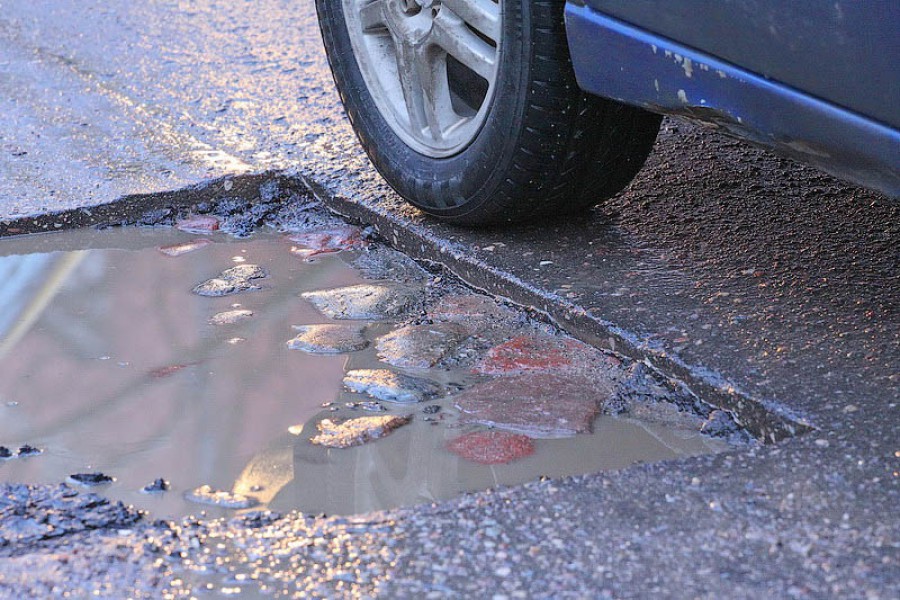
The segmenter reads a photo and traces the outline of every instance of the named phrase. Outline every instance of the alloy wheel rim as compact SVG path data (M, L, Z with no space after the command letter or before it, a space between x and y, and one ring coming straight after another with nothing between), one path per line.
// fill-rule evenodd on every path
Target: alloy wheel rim
M483 125L494 94L500 48L501 28L500 0L341 0L351 43L364 80L380 114L403 142L419 153L435 158L449 157L460 152L474 140Z

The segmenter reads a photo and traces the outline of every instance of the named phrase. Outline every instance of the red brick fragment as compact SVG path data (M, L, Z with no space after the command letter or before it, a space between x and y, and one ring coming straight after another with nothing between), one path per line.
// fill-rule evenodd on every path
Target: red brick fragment
M219 229L219 221L216 217L209 215L193 215L180 220L176 223L175 227L180 230L188 233L203 234L209 234Z
M531 438L524 435L498 431L480 431L462 435L448 442L446 446L447 450L467 460L486 465L505 464L528 456L534 453L534 443Z
M542 372L566 370L583 369L595 358L596 352L593 348L573 339L533 336L521 336L512 339L489 350L485 356L475 367L476 372L492 375L512 375L530 372Z

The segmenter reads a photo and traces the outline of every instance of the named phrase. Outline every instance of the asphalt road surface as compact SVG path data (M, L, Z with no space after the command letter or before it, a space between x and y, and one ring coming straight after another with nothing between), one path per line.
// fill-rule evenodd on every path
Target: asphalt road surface
M362 155L337 103L319 42L312 5L284 0L161 2L0 2L0 234L57 228L129 212L122 202L100 211L95 206L138 194L131 210L223 192L225 178L249 189L273 175L308 182L329 207L376 226L382 235L415 258L443 263L469 283L544 312L576 337L650 363L685 382L703 398L729 409L761 438L782 442L713 456L569 480L549 489L538 485L393 515L397 529L346 535L347 548L365 557L383 574L386 596L503 590L503 594L644 596L651 593L690 596L896 597L900 592L898 556L900 345L900 204L711 131L667 120L647 167L625 192L581 220L475 233L432 223L404 204L385 186ZM389 562L377 558L381 541L397 553ZM503 544L481 533L500 530ZM191 187L185 195L160 194Z

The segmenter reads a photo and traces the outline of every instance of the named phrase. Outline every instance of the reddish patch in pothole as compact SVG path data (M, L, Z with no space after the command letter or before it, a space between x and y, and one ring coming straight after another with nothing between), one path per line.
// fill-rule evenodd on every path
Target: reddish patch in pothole
M448 442L446 446L447 450L467 460L485 465L504 464L526 457L534 453L534 443L531 438L524 435L498 431L479 431L460 436Z
M290 235L287 239L298 244L303 247L291 247L291 253L307 258L320 254L338 252L363 243L361 231L357 227L349 226L338 226L329 228L314 230Z
M461 412L461 422L500 428L538 438L569 437L579 433L589 433L594 419L611 392L613 383L599 377L589 378L575 374L560 375L547 373L533 373L510 377L504 377L476 384L454 396L454 403Z
M219 221L216 217L208 215L193 215L180 220L176 223L175 227L180 230L188 233L203 234L208 234L213 232L219 230Z
M512 375L530 372L541 372L567 370L586 367L591 360L595 360L597 353L593 348L575 340L533 336L520 336L494 347L487 352L485 356L475 367L476 372L491 375Z

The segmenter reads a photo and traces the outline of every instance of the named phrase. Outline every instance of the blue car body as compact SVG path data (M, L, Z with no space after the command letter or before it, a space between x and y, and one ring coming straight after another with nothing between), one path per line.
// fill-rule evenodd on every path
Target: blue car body
M787 2L780 0L568 0L565 14L570 50L578 82L586 91L665 114L681 115L715 125L728 132L786 153L841 177L900 198L900 3L896 0L814 0Z

